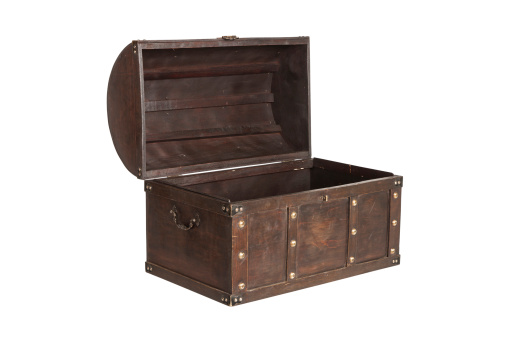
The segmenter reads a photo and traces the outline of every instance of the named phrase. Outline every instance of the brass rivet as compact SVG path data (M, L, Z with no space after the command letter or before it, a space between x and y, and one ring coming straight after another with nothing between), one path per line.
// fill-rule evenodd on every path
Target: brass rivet
M357 200L354 199L352 202L353 207L354 206L357 206Z
M391 248L390 252L392 253L390 254L395 254L396 251L395 248Z
M397 199L398 198L398 194L399 193L395 192L393 194L394 199Z
M352 236L353 235L356 235L357 233L357 231L354 227L351 231Z
M296 212L292 212L291 214L291 218L294 219L297 217L297 213Z
M291 248L292 247L295 247L297 243L296 240L292 240L290 243Z
M399 185L401 185L401 181L399 179L398 184Z
M245 288L245 284L244 283L240 283L238 286L240 290L246 289Z
M239 208L237 206L235 209L236 212L239 212Z
M238 255L239 259L244 259L245 257L245 253L244 252L240 252Z
M294 279L295 277L295 273L293 272L291 272L289 276L291 278L289 279Z
M243 228L245 224L246 223L242 220L238 222L240 223L238 224L239 226L239 228Z
M236 298L234 298L234 302L237 302L239 300Z
M226 207L224 206L222 206L222 210L225 211Z
M396 186L398 184L397 181L394 181L394 185Z
M240 207L240 211L243 211L243 207Z
M224 297L221 297L221 301L224 301Z
M225 298L225 302L228 302L228 298Z
M392 223L393 226L396 226L397 224L397 220L393 220Z
M240 296L239 301L242 302L242 297L241 298Z
M152 186L151 185L147 185L146 188L149 192L150 191L152 190Z
M350 257L349 259L350 263L352 263L356 260L355 259L354 257Z

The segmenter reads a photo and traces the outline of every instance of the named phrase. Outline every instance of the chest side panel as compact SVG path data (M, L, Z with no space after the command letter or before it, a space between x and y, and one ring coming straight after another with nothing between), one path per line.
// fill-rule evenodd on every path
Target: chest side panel
M160 196L153 193L147 193L147 261L159 265L172 271L194 279L208 285L226 291L230 291L231 267L230 259L231 249L231 233L230 218L172 199ZM188 226L191 220L199 219L199 225L192 227L189 231L178 228L177 224ZM175 223L174 212L178 215Z
M360 195L357 198L358 215L357 222L357 226L355 262L359 263L381 258L387 256L388 234L389 226L388 222L389 212L389 191L381 191L373 193Z
M346 266L348 239L348 198L342 198L334 201L312 204L300 205L297 220L297 256L296 260L297 272L298 277L315 274L321 272L337 269Z
M286 280L286 264L287 242L287 208L250 214L247 219L248 229L248 288L250 289L282 282Z

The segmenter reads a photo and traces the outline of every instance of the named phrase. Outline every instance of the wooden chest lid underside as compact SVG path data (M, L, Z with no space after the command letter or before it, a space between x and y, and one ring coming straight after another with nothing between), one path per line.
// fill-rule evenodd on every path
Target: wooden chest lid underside
M311 157L310 130L309 50L309 37L292 38L268 38L154 41L134 41L125 48L114 63L108 86L107 103L109 126L116 150L128 170L139 178L145 179L172 176L201 171L306 158Z

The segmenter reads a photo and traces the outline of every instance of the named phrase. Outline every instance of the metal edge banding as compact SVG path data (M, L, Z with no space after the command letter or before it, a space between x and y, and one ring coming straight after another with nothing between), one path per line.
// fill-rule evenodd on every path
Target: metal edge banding
M232 260L231 264L232 270L231 274L232 276L232 291L234 295L241 296L248 290L248 259L249 255L248 244L248 222L245 221L248 217L241 215L232 218L232 249L231 256ZM241 229L238 222L243 221L245 222L243 227ZM239 284L244 283L244 289L240 289ZM244 252L244 257L240 259L239 254Z
M139 78L140 100L141 124L141 150L142 178L146 178L146 134L145 111L145 107L144 100L145 102L144 81L144 71L143 58L142 48L138 40L137 42L137 50L139 66Z
M346 266L351 266L355 264L354 262L356 258L357 248L357 235L359 231L361 231L358 224L359 212L358 195L354 195L349 197L349 227L348 236L349 240L348 245L348 256L346 262ZM358 232L354 235L352 235L352 231L354 229ZM356 204L354 206L354 200ZM351 260L354 259L354 261Z
M299 206L295 206L287 208L288 213L287 217L288 217L287 245L286 278L286 282L292 282L298 278L297 257L297 253L300 242L298 238L297 231L299 215ZM296 246L291 248L291 244L292 239L296 241ZM291 273L295 273L295 277L293 279L289 278ZM296 218L291 217L292 213L296 213Z
M400 228L401 224L400 220L401 212L401 204L402 190L400 186L396 186L398 187L393 187L390 191L390 196L389 225L388 223L389 230L389 234L388 257L394 257L399 255ZM394 198L394 193L398 193L398 197ZM395 249L395 253L391 253L391 249ZM393 221L398 222L394 227Z

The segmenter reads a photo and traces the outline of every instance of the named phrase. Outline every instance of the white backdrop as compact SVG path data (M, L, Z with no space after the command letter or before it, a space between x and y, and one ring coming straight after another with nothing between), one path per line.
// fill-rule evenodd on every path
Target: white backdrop
M247 2L219 1L183 1L59 2L45 1L11 2L2 5L1 96L1 168L2 176L0 254L0 336L5 337L259 337L284 337L351 336L356 337L505 336L506 268L506 196L505 163L507 96L507 5L501 1L328 1ZM106 112L106 89L111 68L118 54L132 39L172 39L209 38L234 34L242 37L311 36L312 135L314 156L404 175L401 246L402 265L237 307L230 308L145 273L145 205L143 183L128 173L117 156L109 134Z

